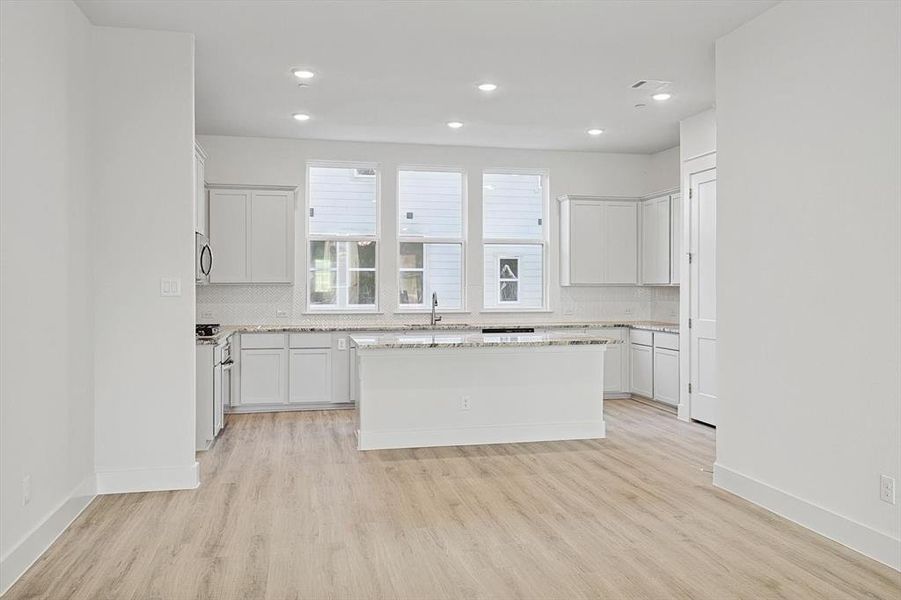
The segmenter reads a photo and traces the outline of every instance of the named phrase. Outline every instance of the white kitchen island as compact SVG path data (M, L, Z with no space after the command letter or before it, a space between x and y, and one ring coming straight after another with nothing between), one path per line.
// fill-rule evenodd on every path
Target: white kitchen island
M350 337L357 353L358 419L358 448L362 450L603 438L606 434L603 413L603 360L606 346L617 341L598 335L551 331L538 333L494 334L455 332L389 333L355 334Z

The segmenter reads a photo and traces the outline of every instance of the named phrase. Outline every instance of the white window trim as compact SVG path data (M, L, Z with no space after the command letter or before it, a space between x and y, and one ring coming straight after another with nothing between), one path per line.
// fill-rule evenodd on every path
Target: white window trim
M400 304L401 274L402 270L413 271L418 269L401 269L400 264L400 244L405 243L442 244L453 244L461 246L461 307L454 309L441 309L439 300L439 312L444 313L468 314L467 303L467 271L468 209L468 175L464 168L456 166L412 165L399 165L396 172L397 190L395 224L398 232L397 237L395 254L397 267L395 269L395 285L396 293L394 314L410 314L431 313L430 299L426 299L425 288L425 279L423 275L423 304ZM461 174L461 238L455 238L423 236L401 236L400 231L400 223L401 211L399 179L402 171L449 172Z
M484 174L499 174L536 175L541 177L542 195L542 230L540 238L530 239L482 238L481 242L483 259L485 246L492 245L540 245L542 249L542 302L541 307L515 308L515 303L505 302L502 306L491 308L484 306L484 291L481 301L481 313L549 313L553 312L549 302L549 268L550 264L549 255L549 208L550 204L549 175L549 170L544 168L529 169L525 168L484 168L482 172L482 185L481 189L483 222L481 235L484 236ZM485 277L483 273L483 286Z
M382 201L381 197L382 181L381 167L379 163L351 161L327 161L313 160L306 163L305 178L305 190L303 206L304 227L305 269L306 276L304 280L305 290L305 314L381 314L380 307L381 276L379 272L381 261L381 219ZM309 212L311 201L310 168L375 169L375 197L376 203L374 235L358 235L310 234ZM315 241L356 242L361 241L372 241L376 243L375 262L375 305L347 305L347 296L349 289L345 289L345 306L321 305L312 304L310 296L312 290L309 280L311 269L309 252L310 244ZM368 269L353 269L355 270L374 270ZM352 271L348 267L347 274Z

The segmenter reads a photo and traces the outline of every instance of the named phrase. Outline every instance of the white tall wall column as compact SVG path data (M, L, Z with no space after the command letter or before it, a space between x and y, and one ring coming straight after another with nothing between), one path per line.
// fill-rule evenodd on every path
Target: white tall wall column
M901 6L898 2L787 2L780 4L720 40L717 45L718 272L718 379L720 406L715 483L889 565L901 569L901 509L880 500L880 475L888 475L901 484L901 236L901 57L898 34Z

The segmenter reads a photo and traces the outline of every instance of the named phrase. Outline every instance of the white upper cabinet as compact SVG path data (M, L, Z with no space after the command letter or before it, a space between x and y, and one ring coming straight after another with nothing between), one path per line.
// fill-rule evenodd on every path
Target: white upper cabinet
M208 200L205 188L205 161L207 157L201 146L195 141L194 148L194 197L195 219L195 231L204 235L209 235L208 220Z
M638 203L630 200L615 200L578 196L563 196L559 198L561 210L561 286L584 285L638 284Z
M643 284L660 285L670 284L670 258L671 246L670 195L642 201L641 206L641 280Z
M294 230L294 193L292 188L277 188L255 189L239 187L217 186L209 191L209 232L213 261L210 283L289 283L293 280Z
M671 219L670 246L670 282L675 285L679 285L680 281L680 258L682 250L682 211L681 194L678 193L671 196L670 210Z

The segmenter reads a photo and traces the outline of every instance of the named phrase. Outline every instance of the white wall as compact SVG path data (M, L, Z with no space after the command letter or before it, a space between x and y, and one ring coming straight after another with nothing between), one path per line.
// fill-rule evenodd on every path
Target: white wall
M0 254L2 258L2 284L0 288L0 528L0 593L4 590L89 500L93 483L92 328L87 179L90 154L85 114L89 90L90 25L73 3L0 2L0 92ZM23 506L23 479L31 476L32 500Z
M712 108L706 111L680 121L680 150L682 162L716 151L717 135L716 110Z
M649 163L646 192L647 195L659 192L665 192L680 187L680 145L663 151L649 155Z
M95 457L99 492L139 489L192 487L197 481L194 454L194 339L193 141L193 37L188 34L99 27L94 29L95 93L93 118L95 174L93 194L95 354L96 422ZM161 277L182 279L182 297L160 297Z
M872 556L901 569L901 509L879 500L879 476L886 473L901 484L901 241L901 57L899 53L899 2L845 2L815 3L790 1L780 4L717 42L718 272L719 395L721 406L717 436L717 483Z
M564 194L643 196L661 181L672 180L672 188L679 184L671 175L657 176L655 165L669 165L666 157L653 164L648 155L611 154L456 147L377 143L364 143L215 136L201 135L198 139L209 155L206 165L206 182L221 184L265 184L298 186L302 198L305 186L305 166L308 161L356 161L379 164L381 171L381 237L386 242L380 255L380 309L386 314L368 317L364 315L313 317L303 314L306 307L306 245L303 239L303 212L298 211L294 286L203 286L198 289L198 320L208 322L249 324L305 321L323 318L332 321L409 321L417 317L393 314L398 298L394 274L396 262L393 240L396 234L396 172L398 167L431 165L463 168L468 174L467 188L470 241L467 247L467 303L472 315L446 315L446 321L511 321L652 318L656 294L669 298L673 292L636 287L598 288L560 288L558 284L558 210L556 196ZM550 312L537 314L478 314L482 296L482 252L474 241L481 230L481 171L493 168L541 168L550 172L549 272ZM289 318L276 318L276 310L288 310Z

